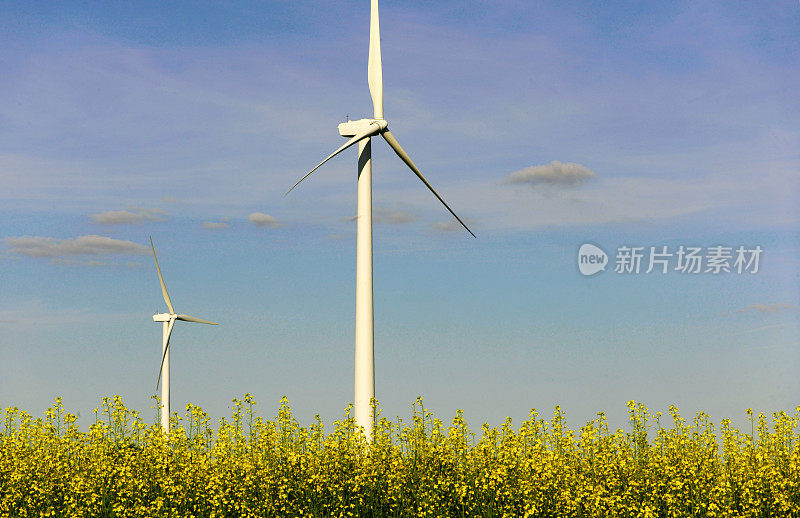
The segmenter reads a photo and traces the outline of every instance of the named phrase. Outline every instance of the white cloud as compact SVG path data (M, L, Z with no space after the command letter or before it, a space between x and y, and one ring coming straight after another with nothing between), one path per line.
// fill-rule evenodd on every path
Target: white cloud
M505 180L505 184L527 184L536 185L543 184L572 187L596 177L594 172L582 165L575 163L562 163L555 160L548 164L531 166L512 173Z
M59 261L63 261L67 258L85 255L101 255L128 254L145 255L149 253L149 248L132 242L98 235L88 235L77 237L73 239L60 239L38 236L8 237L3 240L11 253L33 257L46 257Z
M103 212L96 214L90 216L95 223L112 225L117 224L139 224L146 221L165 221L166 212L160 209L144 209L137 207L130 207L126 210L110 211Z
M202 223L202 228L207 229L213 230L214 229L220 229L229 228L230 224L223 222L211 222L207 221Z
M255 212L248 215L248 220L255 225L260 227L271 228L276 228L281 225L279 221L275 218L267 214L259 212Z

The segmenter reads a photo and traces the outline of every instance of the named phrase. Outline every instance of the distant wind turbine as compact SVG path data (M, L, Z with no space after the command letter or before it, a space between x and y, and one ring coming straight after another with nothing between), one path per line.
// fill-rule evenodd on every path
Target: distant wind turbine
M218 325L217 323L204 320L184 314L176 314L167 291L157 260L152 238L150 238L151 246L163 296L170 313L154 314L153 321L163 323L162 357L157 380L156 391L163 377L161 400L161 422L162 428L165 433L169 433L170 427L169 421L170 411L170 396L169 343L171 334L176 320L214 325Z
M340 135L350 139L298 181L286 194L290 192L322 165L344 150L358 142L357 223L356 310L354 407L356 424L364 428L367 438L371 440L373 425L370 402L374 395L374 344L373 319L372 238L371 136L381 135L400 158L471 235L476 236L453 211L423 176L388 128L388 124L383 115L383 89L378 10L378 0L371 0L370 34L368 68L368 82L374 108L374 117L344 122L338 125Z

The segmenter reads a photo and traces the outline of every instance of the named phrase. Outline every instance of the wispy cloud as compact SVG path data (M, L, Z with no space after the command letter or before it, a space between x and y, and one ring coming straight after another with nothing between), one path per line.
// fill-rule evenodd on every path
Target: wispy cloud
M100 317L96 308L52 308L45 302L38 300L21 301L18 306L13 308L0 308L0 324L11 324L22 327L34 327L80 324L95 322L100 318L104 321L123 321L138 317L138 313L114 312L116 313L104 312Z
M471 20L492 24L509 15L517 29L477 31L462 17L455 24L437 8L398 22L384 35L386 56L394 52L393 68L410 72L393 78L392 122L402 141L460 215L474 206L449 195L462 185L479 190L460 199L477 200L486 192L479 180L508 181L490 192L509 191L476 217L486 224L502 220L510 226L594 222L673 214L672 206L697 212L695 180L741 168L747 175L729 175L727 185L748 193L742 203L731 203L730 214L747 213L750 221L798 221L796 162L775 180L762 181L762 168L776 169L779 160L797 156L797 99L785 85L797 83L799 69L763 43L749 46L762 28L732 19L731 10L674 6L668 16L631 16L627 38L614 40L615 53L602 52L608 40L597 41L597 19L574 16L571 9L545 7L534 16L517 1L497 8L501 18ZM343 115L344 107L368 100L358 60L342 60L326 38L313 38L299 47L289 34L283 46L129 46L111 37L59 33L21 53L9 51L14 72L0 87L0 108L15 156L0 156L0 197L35 206L102 200L106 206L124 190L138 203L150 203L154 181L190 204L256 204L281 190L311 143L327 150L328 137L318 124ZM291 202L292 218L308 220L310 214L340 215L342 206L331 207L333 197L351 197L351 184L338 181L339 162L331 162L329 173L314 180L317 187L332 179L325 198L295 196ZM587 197L623 196L625 209L591 204L562 218L564 200L523 199L515 190L579 192L565 187L576 184L597 190ZM520 169L519 155L542 158L559 157L590 165L596 181L564 174L546 174ZM633 189L684 180L690 197L674 188L652 205L636 204L635 191L610 193L611 187L633 185L633 178L644 180ZM786 19L768 24L777 44L793 33ZM499 95L489 77L503 77L503 95ZM535 77L517 63L536 63ZM455 96L450 85L454 77L462 87ZM96 153L76 153L87 142ZM717 192L715 204L726 201L727 192ZM358 43L363 35L355 33L345 38ZM756 211L749 209L761 200L770 200ZM236 171L237 182L229 182L227 172Z
M94 235L87 235L69 239L57 239L49 237L37 236L9 237L3 239L10 253L32 257L46 257L67 264L76 257L97 255L101 256L130 254L139 255L146 255L149 251L148 247L129 241L116 239L104 236ZM104 261L93 260L96 266L103 265Z
M381 224L402 224L414 222L416 220L416 216L410 212L399 210L377 207L373 209L373 222Z
M253 212L248 216L248 220L256 226L260 227L269 228L278 228L282 224L275 218L267 214L259 212Z
M558 161L553 161L549 163L550 164L530 166L512 173L505 179L505 184L523 184L538 185L543 184L570 187L574 187L582 183L596 177L595 173L586 167L576 163L562 163Z
M746 313L775 314L787 310L797 309L796 305L788 303L775 303L765 304L757 303L736 310L737 312Z
M456 220L455 219L448 221L444 222L442 221L433 223L432 226L433 229L438 232L448 232L463 231L466 233L463 226ZM472 219L468 218L462 218L465 224L470 227L475 227L476 221Z
M148 221L154 222L165 221L167 213L163 210L158 208L146 209L135 207L130 207L126 210L108 211L91 215L91 219L96 223L107 225L130 224L139 224Z
M53 258L53 262L57 264L72 266L104 267L111 265L108 261L94 260L96 259L83 260L67 258L62 258Z
M327 99L310 102L308 96L318 93L321 72L302 60L293 59L281 52L244 45L234 49L210 47L176 50L167 48L132 46L92 31L76 33L67 30L18 52L4 52L4 62L12 72L7 81L0 81L0 107L8 146L16 155L0 154L4 172L0 177L0 199L12 199L31 207L56 201L73 203L78 196L92 203L118 202L121 191L130 199L142 204L166 194L162 203L239 202L247 195L260 200L273 184L278 192L284 184L265 182L265 175L284 179L284 168L293 163L307 141L325 142L315 123L333 117ZM226 180L228 171L237 171L237 183ZM261 63L255 78L253 67L243 62ZM328 88L342 81L326 78ZM172 66L177 56L182 66ZM159 185L157 197L152 187Z

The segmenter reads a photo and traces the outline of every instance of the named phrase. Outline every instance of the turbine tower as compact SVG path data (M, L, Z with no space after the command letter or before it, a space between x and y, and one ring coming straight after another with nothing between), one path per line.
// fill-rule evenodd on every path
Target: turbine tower
M170 412L169 342L175 321L179 320L198 323L214 325L218 325L217 323L204 320L184 314L176 314L167 291L157 260L152 238L150 238L151 246L163 296L170 313L155 314L153 317L154 322L163 322L162 345L162 357L157 380L156 391L163 377L161 397L161 409L160 418L163 431L168 434L170 429L169 418Z
M286 195L327 161L358 142L357 225L355 363L354 404L356 425L364 428L367 438L371 441L374 422L371 413L371 400L374 396L374 344L373 321L372 235L371 137L381 135L399 157L471 235L476 236L453 211L424 177L390 131L383 114L383 89L378 7L378 0L371 0L370 35L368 65L368 82L374 109L373 117L341 123L338 127L341 136L350 139L298 181Z

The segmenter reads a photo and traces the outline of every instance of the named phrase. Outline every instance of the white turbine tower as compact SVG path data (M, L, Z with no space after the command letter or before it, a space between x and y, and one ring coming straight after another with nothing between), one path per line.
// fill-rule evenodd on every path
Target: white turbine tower
M152 238L150 238L151 246L163 296L170 313L165 313L157 314L152 317L154 321L163 323L162 346L162 357L156 387L156 391L163 377L161 400L161 422L162 428L165 433L169 433L170 397L169 342L175 321L180 320L205 324L218 325L217 323L204 320L184 314L176 314L167 291L157 260Z
M388 124L383 115L383 89L378 8L378 0L371 0L370 36L368 66L368 82L374 108L374 117L345 122L338 125L340 135L350 139L298 181L286 194L334 156L358 142L357 221L356 309L354 407L356 425L364 428L368 439L372 438L373 420L371 414L371 400L374 396L374 359L372 257L372 220L371 137L381 135L400 158L471 235L476 236L453 211L427 181L388 129Z

